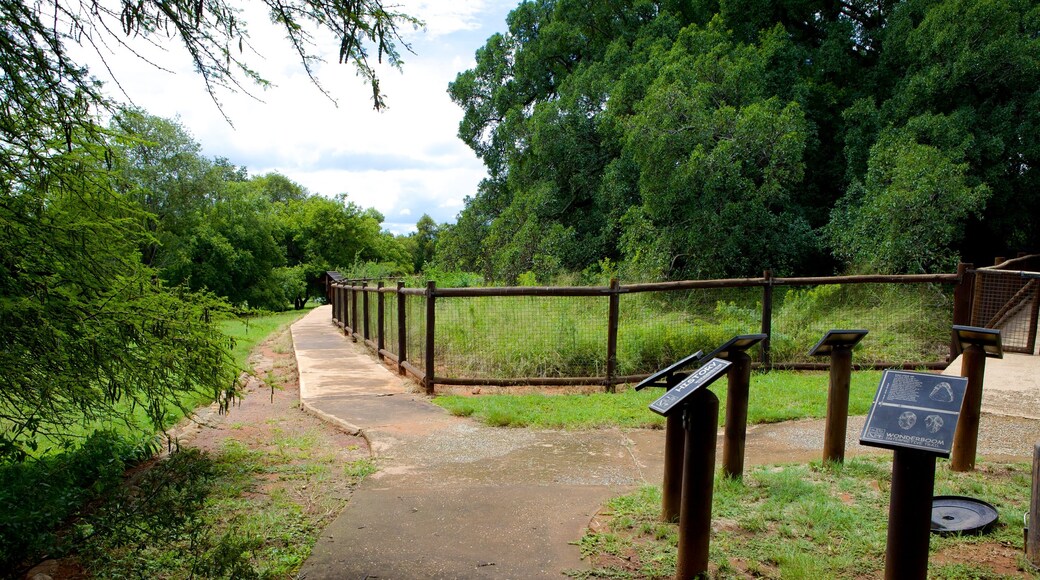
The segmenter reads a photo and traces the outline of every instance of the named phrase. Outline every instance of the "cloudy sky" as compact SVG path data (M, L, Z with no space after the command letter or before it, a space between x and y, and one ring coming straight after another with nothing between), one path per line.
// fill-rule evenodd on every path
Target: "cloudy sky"
M234 164L247 167L252 176L276 170L314 192L329 196L347 192L349 200L365 208L373 207L385 216L384 228L406 234L424 212L439 222L454 222L466 195L472 195L485 172L482 164L456 134L462 113L445 91L458 72L474 66L474 53L493 33L505 30L505 17L519 0L400 0L400 10L426 22L425 30L407 30L405 36L416 54L403 53L404 70L380 69L381 84L389 109L377 113L372 108L370 88L349 66L336 63L338 45L329 40L318 47L328 62L318 67L318 79L337 102L333 104L310 83L283 36L262 14L244 13L254 48L262 55L251 60L259 73L276 87L253 91L262 103L243 94L220 93L221 102L234 127L227 123L204 89L201 77L193 73L183 51L145 52L166 71L121 52L105 55L127 96L122 95L90 54L80 57L120 100L130 100L157 116L180 119L209 157L226 157Z

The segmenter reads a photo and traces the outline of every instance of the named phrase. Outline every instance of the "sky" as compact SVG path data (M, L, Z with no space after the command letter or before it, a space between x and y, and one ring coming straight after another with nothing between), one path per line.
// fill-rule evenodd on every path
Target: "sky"
M330 38L317 46L316 52L328 61L316 67L318 79L335 100L334 104L310 82L283 33L269 23L264 13L243 12L253 47L259 54L250 61L259 74L276 86L266 89L250 89L254 96L224 92L218 94L229 124L206 91L201 76L193 72L185 51L173 46L162 52L136 42L133 46L154 65L120 49L103 53L118 82L117 86L95 55L81 48L78 58L104 83L111 96L132 103L157 116L178 120L201 146L205 157L222 157L258 176L276 170L314 193L331 196L346 192L349 200L364 208L374 208L386 217L382 227L396 234L409 233L425 212L438 223L454 222L466 196L473 195L486 172L481 162L456 135L463 111L447 96L447 86L459 72L474 67L474 54L492 34L506 30L505 17L520 0L398 0L399 10L425 21L425 29L402 29L415 54L402 51L403 70L381 67L378 72L388 108L380 112L373 111L370 86L350 66L337 63L338 44Z

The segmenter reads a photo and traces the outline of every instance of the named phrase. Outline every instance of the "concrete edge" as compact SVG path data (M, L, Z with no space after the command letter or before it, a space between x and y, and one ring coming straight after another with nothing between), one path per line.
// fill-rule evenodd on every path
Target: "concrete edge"
M299 388L299 401L301 410L316 417L353 436L360 436L365 439L369 452L370 458L375 459L377 456L372 442L362 428L340 418L325 412L305 400L305 393L307 389L305 381L299 370L300 363L296 347L294 327L296 322L289 328L293 346L293 354L296 365L296 371Z

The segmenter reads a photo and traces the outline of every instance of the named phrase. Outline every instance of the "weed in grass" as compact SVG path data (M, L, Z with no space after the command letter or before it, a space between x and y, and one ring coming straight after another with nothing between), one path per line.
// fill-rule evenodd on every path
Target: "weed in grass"
M347 463L344 467L344 471L351 479L353 485L357 485L366 477L379 470L372 459L359 459Z

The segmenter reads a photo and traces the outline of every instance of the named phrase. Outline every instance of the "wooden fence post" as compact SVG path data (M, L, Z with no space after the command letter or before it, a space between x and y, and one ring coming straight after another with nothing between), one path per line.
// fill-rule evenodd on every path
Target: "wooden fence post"
M764 270L763 275L765 282L763 293L761 332L767 336L760 344L760 358L763 368L770 369L770 350L771 322L773 306L773 278L771 270Z
M1040 443L1036 443L1034 447L1032 471L1030 505L1027 517L1026 529L1025 550L1028 561L1034 566L1040 566Z
M435 359L434 355L435 343L435 299L436 285L435 281L428 281L426 291L426 325L425 348L425 375L424 379L426 395L433 395L435 392L435 378L434 369Z
M338 303L336 299L337 295L337 289L334 284L329 286L327 294L329 302L332 306L332 316L333 322L337 323L339 322Z
M376 349L378 358L382 361L384 358L382 352L385 348L385 341L384 337L385 331L385 315L384 311L385 303L384 293L382 291L384 284L383 282L377 282L377 332Z
M973 294L975 282L975 275L972 263L959 263L957 269L958 281L954 290L954 298L952 324L971 326L971 318ZM953 361L959 353L959 342L955 336L951 336L950 351L947 361Z
M616 375L617 351L617 339L619 323L619 282L617 278L612 278L610 281L608 315L608 327L606 369L606 392L611 393L616 393L615 379Z
M398 374L405 375L406 371L403 365L407 357L407 328L406 305L406 298L402 291L404 287L404 281L398 281L397 286L397 297L398 341Z
M351 318L352 322L351 327L351 333L350 333L352 340L356 342L357 338L358 330L357 293L353 284L353 282L350 288L351 306Z
M364 340L370 339L369 301L368 282L362 282L361 288L362 298L362 310L363 308L362 321L363 324L361 333Z

